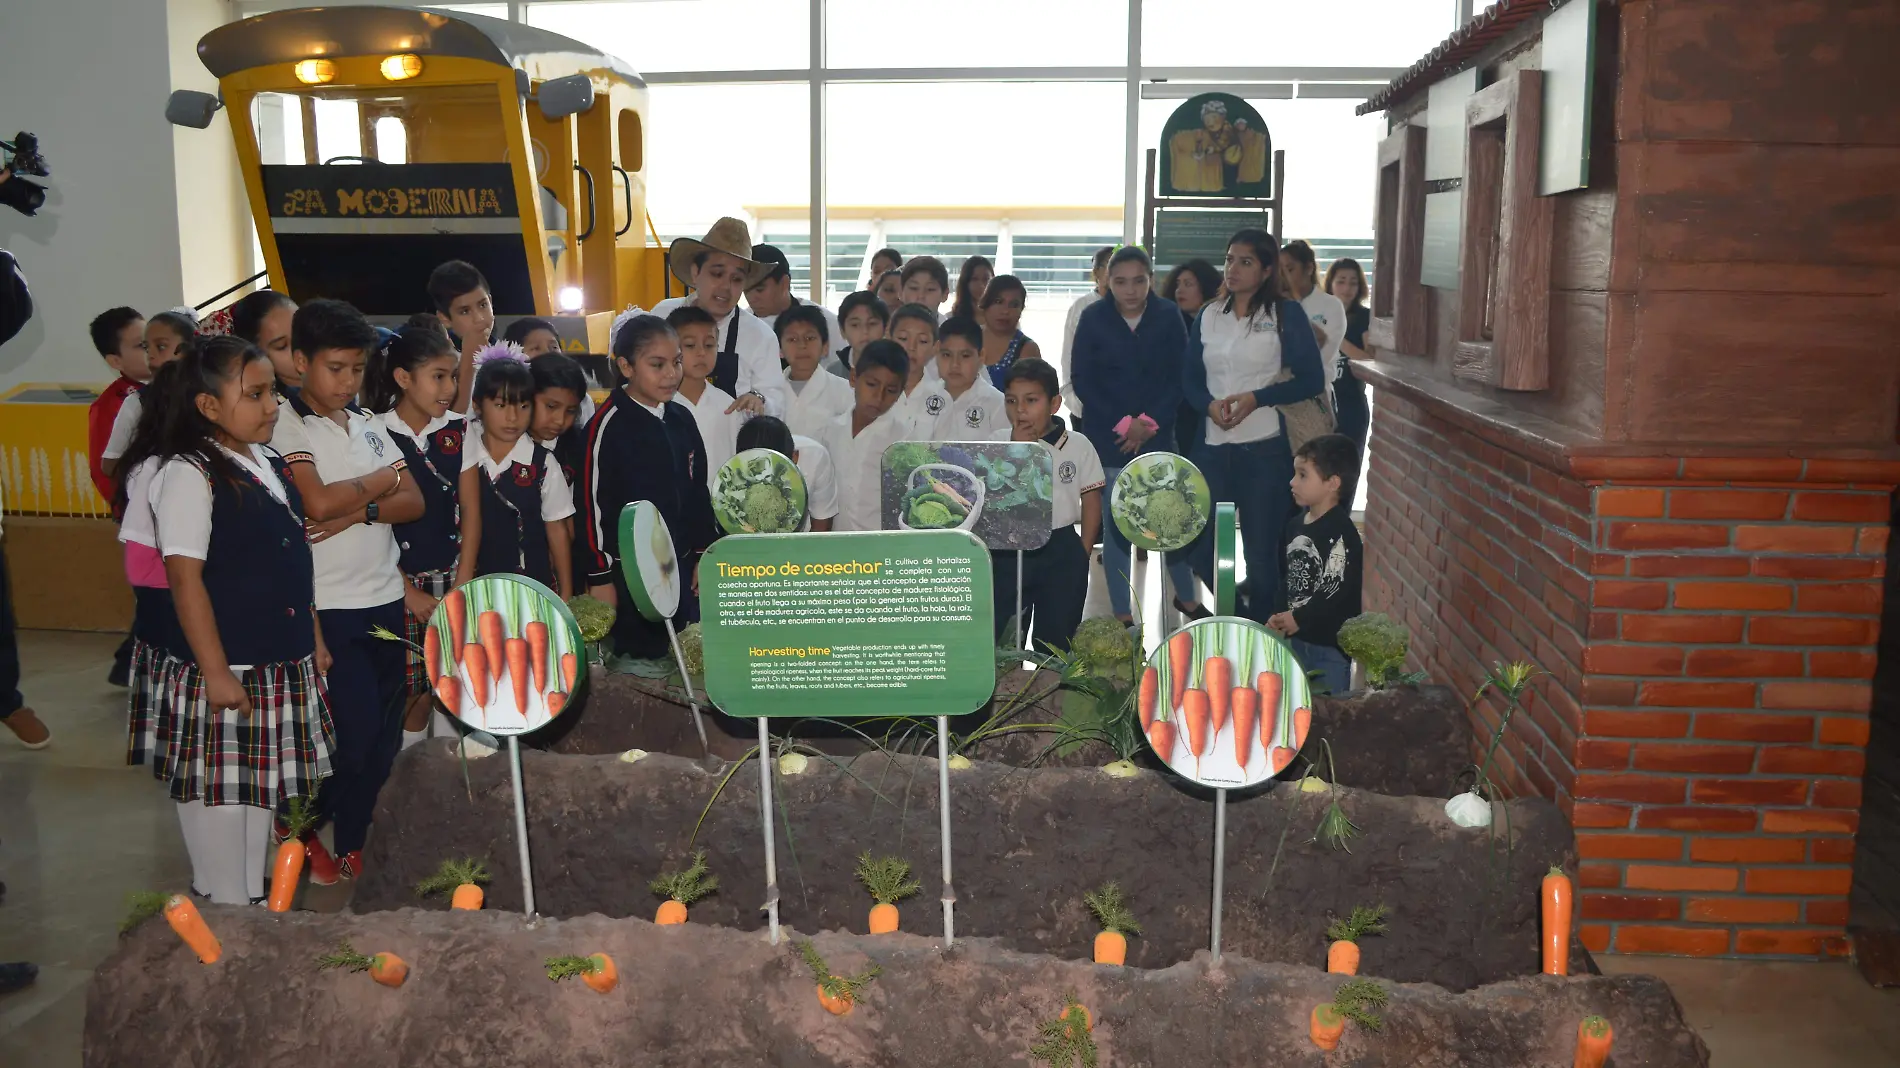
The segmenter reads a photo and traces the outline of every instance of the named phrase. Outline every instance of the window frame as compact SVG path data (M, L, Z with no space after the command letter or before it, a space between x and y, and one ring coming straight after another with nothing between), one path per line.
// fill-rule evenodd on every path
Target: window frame
M1380 351L1413 356L1425 355L1428 345L1426 286L1422 282L1425 202L1425 166L1426 128L1408 123L1393 130L1377 147L1378 180L1375 186L1375 206L1373 275L1380 283L1371 294L1371 316L1366 342ZM1395 188L1388 192L1387 174L1393 175Z
M1538 194L1543 88L1542 70L1520 68L1476 92L1466 103L1467 137L1463 220L1461 225L1457 339L1452 362L1453 376L1510 391L1540 391L1548 388L1552 241L1554 229L1554 202Z

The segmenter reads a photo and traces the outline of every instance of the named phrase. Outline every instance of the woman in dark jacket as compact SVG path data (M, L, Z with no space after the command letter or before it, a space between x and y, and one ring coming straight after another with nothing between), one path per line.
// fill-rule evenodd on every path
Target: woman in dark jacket
M1081 430L1096 449L1109 487L1131 457L1171 447L1180 400L1181 362L1187 335L1178 307L1152 293L1152 264L1144 250L1130 245L1116 252L1108 263L1108 298L1094 302L1083 311L1076 330L1072 369L1075 390L1082 406ZM1110 518L1103 517L1104 567L1114 613L1124 622L1132 622L1130 547ZM1195 618L1205 616L1187 559L1169 560L1176 610Z

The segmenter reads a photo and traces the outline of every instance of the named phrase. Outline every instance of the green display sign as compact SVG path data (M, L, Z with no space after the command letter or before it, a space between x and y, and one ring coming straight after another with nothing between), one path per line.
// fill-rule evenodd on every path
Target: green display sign
M992 574L989 550L969 532L948 530L729 536L714 543L699 565L707 687L714 705L739 717L846 717L958 715L984 707L993 694L995 673Z
M1156 214L1153 258L1158 267L1169 268L1192 259L1205 260L1218 271L1224 262L1228 241L1236 231L1248 227L1272 230L1267 212L1255 210L1198 210L1161 208Z

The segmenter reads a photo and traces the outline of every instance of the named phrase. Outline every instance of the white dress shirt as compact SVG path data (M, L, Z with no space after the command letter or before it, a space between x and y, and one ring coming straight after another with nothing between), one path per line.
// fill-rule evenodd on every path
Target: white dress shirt
M777 338L772 328L745 308L737 306L716 322L715 345L722 352L734 316L739 316L739 330L736 342L738 361L735 392L740 395L756 391L764 400L766 414L782 417L786 409L786 397L789 391L786 387ZM693 303L693 296L664 299L652 309L652 313L664 319L673 309Z

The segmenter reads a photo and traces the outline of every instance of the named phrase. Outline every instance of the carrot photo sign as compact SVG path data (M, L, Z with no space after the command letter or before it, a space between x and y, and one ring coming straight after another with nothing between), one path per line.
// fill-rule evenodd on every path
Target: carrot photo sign
M1292 763L1309 731L1311 698L1305 673L1285 643L1272 631L1253 621L1230 617L1214 617L1193 622L1170 636L1154 653L1145 669L1138 711L1143 730L1152 748L1173 771L1192 781L1222 790L1248 787L1277 775Z
M467 726L500 737L525 734L547 725L571 704L575 690L586 679L581 667L584 645L577 622L557 594L535 581L518 575L498 574L477 578L449 592L432 615L422 642L432 687L443 707Z

